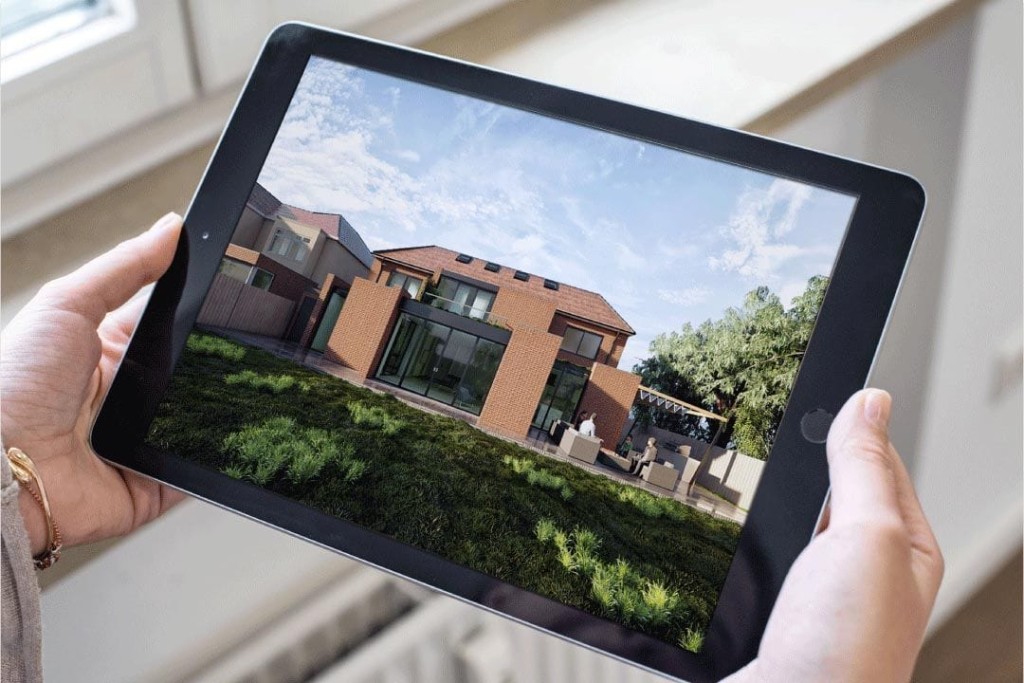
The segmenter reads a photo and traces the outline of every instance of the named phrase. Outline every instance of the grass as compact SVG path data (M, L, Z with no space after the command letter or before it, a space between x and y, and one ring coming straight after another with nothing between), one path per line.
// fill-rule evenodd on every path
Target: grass
M354 449L350 444L340 443L327 430L299 427L291 417L274 417L257 426L248 426L225 437L222 448L236 457L235 462L224 471L235 478L246 479L266 487L282 476L293 484L305 484L315 479L328 467L329 474L347 482L356 481L365 471L367 463L354 457Z
M168 393L150 430L149 444L290 497L324 513L349 520L520 587L586 611L625 623L670 643L688 647L702 639L737 543L739 525L658 497L484 433L459 420L418 410L386 394L379 394L251 348L198 331L191 336ZM246 377L229 383L228 376Z
M297 380L292 376L287 374L269 375L263 375L250 370L244 370L238 373L229 374L224 377L225 383L229 385L242 385L254 389L274 394L280 394L292 388L297 384Z
M506 455L502 458L503 463L511 468L515 473L523 476L530 485L558 492L564 501L569 501L575 493L565 478L552 473L548 470L538 467L533 461Z

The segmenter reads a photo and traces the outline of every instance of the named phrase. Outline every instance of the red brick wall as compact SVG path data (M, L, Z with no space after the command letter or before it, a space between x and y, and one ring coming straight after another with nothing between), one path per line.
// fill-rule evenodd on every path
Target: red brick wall
M337 323L325 349L325 358L352 368L364 379L371 375L379 362L398 314L398 307L402 290L390 287L358 277L352 284Z
M375 264L368 277L371 281L383 284L387 283L391 273L396 271L416 278L422 281L418 298L422 298L422 295L426 288L435 279L434 274L400 266L390 263L382 263L378 260L375 260Z
M580 409L598 415L595 419L597 437L603 439L602 447L614 448L628 417L629 410L635 399L641 378L634 374L601 364L594 364L591 370L591 374L580 402Z
M516 438L525 438L528 434L531 422L556 356L561 339L544 331L522 327L514 329L477 423L480 428Z
M491 311L495 321L514 330L522 328L543 332L548 331L555 313L555 306L554 302L535 297L527 293L508 288L501 288L498 292Z

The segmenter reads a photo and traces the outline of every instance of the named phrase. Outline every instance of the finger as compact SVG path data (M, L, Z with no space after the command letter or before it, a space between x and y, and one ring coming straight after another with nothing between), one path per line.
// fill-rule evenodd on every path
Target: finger
M902 524L901 510L894 464L895 454L888 439L888 421L891 408L891 399L885 391L867 389L859 392L849 399L837 416L829 432L827 448L831 489L830 526L851 523L883 523Z
M898 498L902 517L910 538L911 547L917 552L923 571L919 575L924 581L924 587L930 599L934 600L940 586L944 570L944 562L938 542L924 512L910 476L904 464L897 454L894 465Z
M170 212L143 234L123 242L113 249L94 259L70 274L52 282L40 292L40 296L56 307L85 316L98 326L107 314L123 305L144 286L155 281L167 270L173 258L182 223L181 217Z
M107 315L100 327L104 337L121 342L127 342L131 337L148 303L151 288L145 287L137 295L132 297L129 301Z

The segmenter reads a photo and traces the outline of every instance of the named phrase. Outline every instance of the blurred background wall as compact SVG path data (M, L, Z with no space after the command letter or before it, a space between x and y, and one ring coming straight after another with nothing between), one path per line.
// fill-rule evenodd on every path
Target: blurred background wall
M897 396L894 438L908 464L945 553L948 571L916 678L922 681L1021 680L1022 389L1022 10L1020 0L860 0L694 3L663 0L388 0L372 3L317 0L70 0L4 3L0 82L1 318L5 325L40 285L140 230L168 210L184 211L263 36L279 21L298 18L411 45L544 80L908 171L922 180L929 193L928 214L871 379ZM77 549L42 575L48 681L644 681L653 677L359 565L199 502L190 502L126 540Z

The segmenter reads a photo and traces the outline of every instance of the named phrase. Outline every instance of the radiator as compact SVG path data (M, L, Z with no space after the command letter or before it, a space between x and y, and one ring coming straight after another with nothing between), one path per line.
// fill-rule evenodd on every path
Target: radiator
M371 569L360 569L264 630L192 680L201 683L537 683L546 681L600 683L651 683L661 679L614 660L441 595L436 594Z

